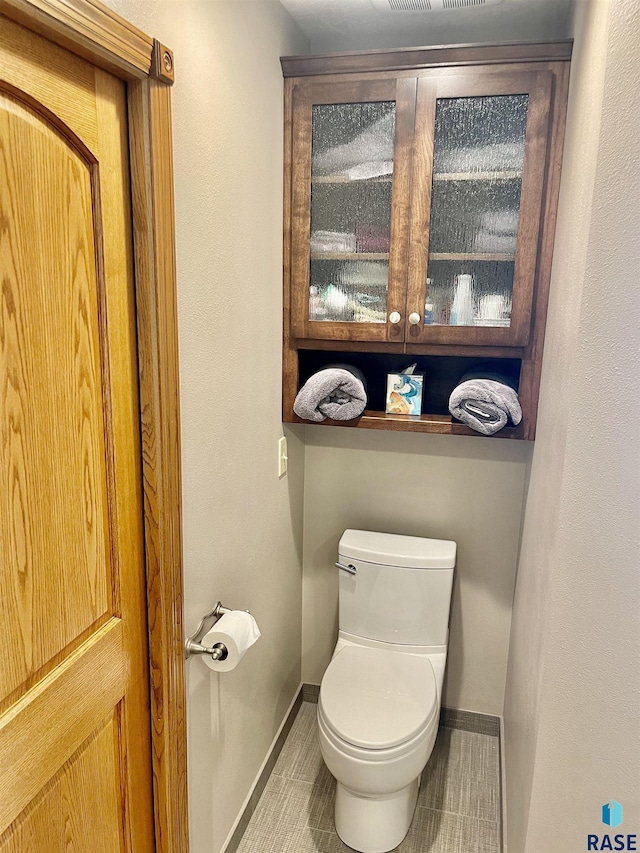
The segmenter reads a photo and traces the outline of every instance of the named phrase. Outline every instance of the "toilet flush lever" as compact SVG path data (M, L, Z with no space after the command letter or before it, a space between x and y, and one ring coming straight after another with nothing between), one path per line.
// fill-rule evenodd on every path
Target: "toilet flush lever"
M335 566L344 571L350 574L355 575L357 571L356 567L351 564L346 565L336 561Z

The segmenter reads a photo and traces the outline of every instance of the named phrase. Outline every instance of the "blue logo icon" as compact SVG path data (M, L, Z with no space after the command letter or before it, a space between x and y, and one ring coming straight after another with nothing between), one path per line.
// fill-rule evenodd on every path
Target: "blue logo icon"
M618 826L622 823L622 805L613 799L610 803L607 803L602 806L602 823L610 827L614 828Z
M638 837L636 833L630 833L610 834L606 832L602 834L587 834L587 851L638 851ZM602 823L606 826L613 828L617 827L622 823L623 815L622 805L614 800L601 806Z

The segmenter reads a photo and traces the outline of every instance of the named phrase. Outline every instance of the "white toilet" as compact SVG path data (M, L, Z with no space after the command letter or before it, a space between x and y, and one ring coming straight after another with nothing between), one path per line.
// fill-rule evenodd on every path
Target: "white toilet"
M447 541L346 529L339 544L339 636L333 657L322 680L318 705L319 742L324 761L337 781L335 820L337 832L345 844L362 853L385 853L399 844L408 832L416 805L420 776L431 754L437 731L447 650L449 612L457 543Z

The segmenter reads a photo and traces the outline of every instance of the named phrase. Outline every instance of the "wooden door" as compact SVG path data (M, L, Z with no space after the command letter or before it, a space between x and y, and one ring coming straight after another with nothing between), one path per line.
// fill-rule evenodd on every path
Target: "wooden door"
M404 335L411 166L416 79L387 79L335 83L311 80L296 81L293 92L291 321L293 338L356 341L403 341Z
M146 607L143 556L141 477L125 89L123 82L0 16L0 604L0 792L0 853L57 853L64 850L145 853L154 849L152 800Z
M499 71L481 68L461 74L443 71L425 72L418 82L415 154L412 187L412 211L406 337L407 343L526 346L530 335L551 108L551 72Z

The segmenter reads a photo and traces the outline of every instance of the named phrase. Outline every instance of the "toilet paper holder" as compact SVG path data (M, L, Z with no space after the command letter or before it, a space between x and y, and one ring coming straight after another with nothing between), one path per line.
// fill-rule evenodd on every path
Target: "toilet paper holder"
M203 617L197 629L185 642L185 657L188 658L194 654L209 654L213 659L222 661L226 659L228 655L228 651L226 647L223 643L216 643L210 648L202 645L201 642L205 635L210 631L212 627L224 614L233 612L230 608L224 607L219 600L214 609Z

